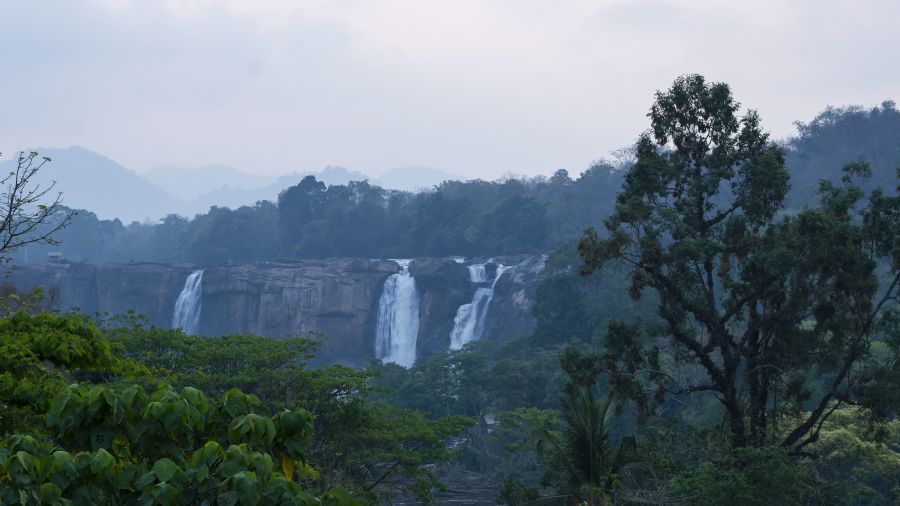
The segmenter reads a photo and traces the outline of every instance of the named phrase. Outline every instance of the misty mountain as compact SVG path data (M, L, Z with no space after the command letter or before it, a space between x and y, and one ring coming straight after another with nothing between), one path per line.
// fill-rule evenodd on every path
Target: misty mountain
M63 193L63 204L71 208L89 209L102 219L118 218L126 222L134 221L155 220L165 215L178 205L177 200L153 183L105 156L78 146L63 148L36 148L40 155L50 157L52 161L46 164L35 176L35 182L46 185L56 181L55 189ZM0 171L7 173L15 168L16 159L0 162Z
M192 167L182 166L158 166L141 173L143 177L163 189L171 195L183 201L191 201L202 195L210 194L231 189L253 189L265 187L273 182L278 176L249 174L233 167L222 164L212 164L203 166Z
M429 167L419 166L408 166L391 169L373 181L373 183L384 188L407 191L414 191L427 190L447 180L462 180L461 176L438 169Z

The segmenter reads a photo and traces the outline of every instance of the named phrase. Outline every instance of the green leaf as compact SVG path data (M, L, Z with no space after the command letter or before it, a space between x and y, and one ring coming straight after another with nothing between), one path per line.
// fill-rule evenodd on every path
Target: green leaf
M359 504L350 494L348 491L340 488L332 488L321 496L322 504L338 506L355 506Z
M231 482L234 489L238 494L239 501L242 506L254 506L260 503L261 497L259 490L259 481L255 473L248 471L243 471L231 477Z
M60 487L53 483L45 483L41 485L39 494L40 500L43 503L49 504L57 502L60 498L62 494Z
M237 492L233 491L229 491L221 493L217 496L217 503L221 506L234 506L238 501L238 496Z
M16 454L16 458L18 461L20 466L26 471L30 472L36 468L38 462L36 458L32 455L25 451L17 451Z
M179 492L177 488L167 483L160 483L154 486L151 493L156 503L165 506L181 504L178 500Z
M148 472L143 475L138 481L136 485L137 489L144 489L150 486L156 481L157 477L154 472Z
M93 473L98 474L107 474L113 470L115 463L115 458L104 449L100 449L90 458L90 468Z
M168 482L180 469L176 463L167 458L163 458L155 462L152 469L153 473L156 475L160 482Z

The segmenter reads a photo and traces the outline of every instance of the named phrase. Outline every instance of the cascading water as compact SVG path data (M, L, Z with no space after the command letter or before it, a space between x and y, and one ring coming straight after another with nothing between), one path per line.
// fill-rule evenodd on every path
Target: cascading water
M201 294L203 269L191 273L186 280L183 288L175 304L174 310L172 328L181 328L183 332L189 335L196 335L199 330L199 324L201 308Z
M475 340L476 330L477 325L480 320L479 315L487 300L490 295L491 289L485 287L477 288L471 303L461 305L458 309L454 321L454 325L450 335L450 349L455 350L461 349L467 343Z
M512 268L512 266L505 266L498 263L495 272L495 276L490 288L490 292L485 302L484 307L480 314L479 322L476 326L476 333L474 337L476 340L481 339L484 331L487 316L490 305L495 293L495 288L497 284L504 272Z
M410 260L395 260L401 268L400 272L391 275L385 282L380 298L376 325L375 354L377 358L386 363L390 362L408 368L414 364L416 357L416 348L419 325L419 297L414 278L409 272Z
M474 283L480 283L487 282L486 264L474 264L468 266L470 281Z
M454 324L450 337L450 349L455 350L461 349L467 343L481 339L484 331L488 310L494 294L494 288L504 272L510 268L501 264L497 264L493 282L490 287L480 287L476 289L471 303L461 305L458 309L454 320ZM469 265L470 281L474 283L487 283L486 264Z

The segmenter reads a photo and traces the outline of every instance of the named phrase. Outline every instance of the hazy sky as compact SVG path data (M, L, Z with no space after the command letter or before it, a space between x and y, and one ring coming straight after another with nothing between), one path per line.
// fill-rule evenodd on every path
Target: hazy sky
M429 165L470 177L547 173L562 167L578 172L610 151L631 143L648 124L645 115L655 90L667 87L677 74L699 72L712 80L729 82L741 103L759 109L766 127L779 137L793 133L792 121L807 120L827 105L876 104L887 98L900 99L899 1L757 0L654 0L500 0L494 1L362 0L0 0L0 150L6 153L28 146L85 146L139 170L162 164L199 165L219 162L262 173L317 169L332 163L376 175L394 166Z

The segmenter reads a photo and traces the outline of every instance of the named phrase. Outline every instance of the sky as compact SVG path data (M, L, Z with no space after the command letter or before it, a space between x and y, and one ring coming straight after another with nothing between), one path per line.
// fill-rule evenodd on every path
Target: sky
M318 169L335 164L375 176L397 166L431 166L470 178L494 178L507 173L537 175L564 168L576 174L615 149L631 144L648 125L646 115L656 90L667 88L678 74L695 73L730 84L738 101L759 111L765 127L777 137L792 135L794 120L807 121L828 105L873 105L900 96L900 36L896 30L900 1L803 0L545 0L307 0L0 0L0 151L7 154L26 147L81 145L139 171L159 165L227 164L252 173L269 174Z

